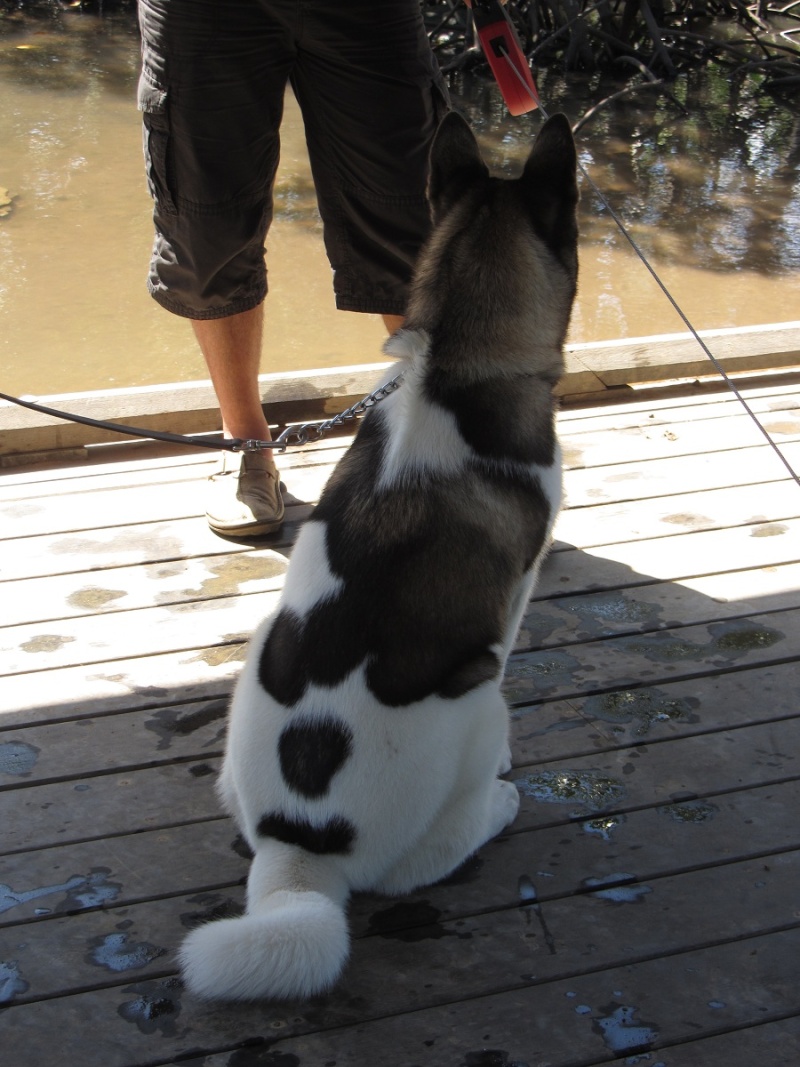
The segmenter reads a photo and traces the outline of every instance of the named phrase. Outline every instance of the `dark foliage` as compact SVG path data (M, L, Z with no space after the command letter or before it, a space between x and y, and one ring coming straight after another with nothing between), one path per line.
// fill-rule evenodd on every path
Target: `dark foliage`
M618 71L623 78L633 72L649 81L674 78L678 73L714 62L730 66L732 77L761 76L766 92L791 94L800 89L800 0L772 3L768 0L748 4L743 0L509 0L507 9L525 51L535 66L584 71ZM446 72L483 63L475 41L469 11L461 0L424 0L423 9L433 45Z

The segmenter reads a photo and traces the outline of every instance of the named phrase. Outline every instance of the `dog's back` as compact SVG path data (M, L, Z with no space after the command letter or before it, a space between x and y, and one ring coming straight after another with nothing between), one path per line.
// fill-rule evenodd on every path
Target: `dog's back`
M507 768L508 713L500 692L503 671L560 503L560 461L551 400L576 284L575 153L567 121L558 115L542 129L520 180L490 178L468 126L454 114L443 123L433 147L430 193L435 226L421 258L405 328L387 348L408 361L403 387L370 412L296 543L279 610L256 633L233 700L221 794L254 851L246 915L195 930L183 948L183 964L189 987L202 995L240 998L309 995L332 984L349 951L344 906L354 888L401 892L442 878L513 819L519 802L514 787L496 776Z

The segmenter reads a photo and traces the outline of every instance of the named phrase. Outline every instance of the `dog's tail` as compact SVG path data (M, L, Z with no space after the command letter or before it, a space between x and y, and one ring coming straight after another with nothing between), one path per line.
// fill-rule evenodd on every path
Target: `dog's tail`
M197 996L210 999L241 1000L306 998L330 988L339 976L349 955L349 938L346 914L347 889L337 871L326 864L324 858L308 855L287 863L272 863L259 851L249 874L247 911L243 916L211 922L194 930L184 942L179 955L186 987Z

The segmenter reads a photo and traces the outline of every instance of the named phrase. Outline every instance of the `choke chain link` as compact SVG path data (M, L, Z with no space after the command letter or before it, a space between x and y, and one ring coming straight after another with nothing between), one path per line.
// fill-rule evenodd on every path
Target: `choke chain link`
M281 452L291 446L300 446L318 441L333 429L362 415L369 409L385 399L402 384L404 373L401 372L393 378L344 411L321 423L307 423L287 427L278 437L274 443Z

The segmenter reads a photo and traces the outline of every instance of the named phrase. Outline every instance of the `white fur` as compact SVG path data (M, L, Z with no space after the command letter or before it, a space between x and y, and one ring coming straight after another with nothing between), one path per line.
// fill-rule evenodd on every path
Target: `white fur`
M287 572L281 599L282 606L290 608L298 615L303 615L321 601L340 592L343 584L340 578L333 574L329 566L325 544L326 528L323 523L307 523L300 532L292 556L292 565Z
M378 483L378 488L387 488L408 478L427 474L456 475L473 453L460 434L453 414L425 401L420 394L419 378L424 371L424 362L407 373L403 386L392 398L393 403L387 404L383 413L389 429L389 445Z

